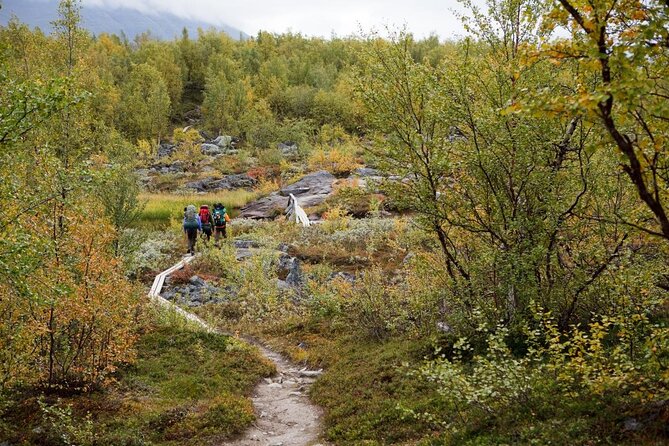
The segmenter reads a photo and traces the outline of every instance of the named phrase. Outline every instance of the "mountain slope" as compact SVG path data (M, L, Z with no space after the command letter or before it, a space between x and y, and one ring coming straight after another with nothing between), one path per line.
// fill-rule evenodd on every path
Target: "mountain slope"
M138 35L147 31L156 38L170 40L181 35L182 29L186 26L190 36L196 36L198 28L206 29L213 28L223 31L235 39L245 39L250 37L242 31L229 25L222 23L214 25L196 20L179 17L170 13L157 11L153 14L148 14L129 8L109 8L85 5L82 9L82 26L94 34L106 33L125 34L129 39L133 39ZM5 25L14 14L22 22L32 27L38 27L46 32L50 32L52 28L51 22L57 18L57 10L58 0L1 0L2 8L0 12L0 24Z

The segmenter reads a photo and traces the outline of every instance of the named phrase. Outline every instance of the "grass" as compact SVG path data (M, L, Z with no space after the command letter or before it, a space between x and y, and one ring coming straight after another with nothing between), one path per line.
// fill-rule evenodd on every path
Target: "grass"
M147 203L140 217L138 224L142 226L157 226L164 227L169 225L172 219L181 219L183 215L183 210L187 205L192 204L199 208L200 204L209 204L210 208L214 203L220 202L224 204L230 213L235 209L239 209L259 196L259 192L242 189L223 191L213 193L180 195L165 193L148 193L140 194L140 200Z
M142 335L137 347L138 356L135 364L120 371L117 377L118 383L109 390L60 398L48 397L44 399L48 410L40 409L37 394L27 392L5 406L0 421L0 437L12 444L35 444L52 446L64 444L92 445L97 444L122 445L195 445L218 444L244 431L255 419L251 401L247 397L261 377L272 375L275 370L273 365L261 356L256 349L224 335L204 332L181 324L169 325L164 322Z
M406 415L405 408L420 412L428 407L433 410L439 407L439 400L429 385L408 375L403 363L417 363L433 349L426 340L390 339L382 343L364 341L330 325L326 322L315 323L292 320L276 325L260 334L276 348L294 360L307 362L312 367L324 368L325 372L312 388L310 394L314 402L326 409L325 423L327 439L336 444L394 444L414 441L434 435L434 427L429 423Z

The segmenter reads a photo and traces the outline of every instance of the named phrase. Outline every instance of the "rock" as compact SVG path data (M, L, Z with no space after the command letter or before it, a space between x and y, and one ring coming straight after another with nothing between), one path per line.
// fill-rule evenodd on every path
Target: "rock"
M291 264L290 270L286 278L286 281L290 286L297 287L301 286L303 282L303 278L299 264L299 260L293 257Z
M225 152L218 145L214 144L206 143L202 143L200 147L203 154L211 156L214 156L223 154Z
M290 248L288 244L282 243L280 243L277 248L277 250L283 253L287 253L289 249Z
M643 424L636 420L635 418L629 417L624 420L624 430L627 431L638 431L642 429L643 428Z
M293 266L293 261L296 259L284 253L282 253L279 258L278 268L277 275L281 278L286 278L290 272Z
M251 189L257 184L257 180L246 174L234 174L232 175L228 175L222 178L209 177L201 180L190 182L184 185L184 188L193 189L197 190L199 192L208 192L222 190L230 190L244 188Z
M317 377L321 375L322 373L322 369L320 369L316 371L310 371L305 369L301 369L299 372L299 376L306 377Z
M451 332L452 328L446 323L442 321L438 321L436 324L436 329L443 333L447 333Z
M157 153L157 157L159 158L168 157L172 155L176 150L177 148L174 144L166 143L161 143L158 148Z
M185 169L182 161L176 161L170 164L164 163L159 163L152 165L149 169L149 173L159 173L163 174L176 173L182 173Z
M278 144L278 148L282 153L283 156L288 157L292 157L298 155L298 147L297 143L290 141L286 141Z
M305 206L304 201L305 195L328 195L332 193L333 188L333 184L336 179L332 174L326 171L319 171L308 175L293 184L286 187L279 191L280 196L288 197L291 193L300 199L300 205L304 207Z
M208 286L208 289L212 287L206 283L203 279L196 275L194 275L189 279L189 283L199 288L199 287L203 287Z
M161 292L161 296L169 300L192 307L196 307L209 303L219 303L226 300L218 297L224 295L228 299L236 294L225 288L225 295L220 288L208 283L197 275L195 275L190 278L188 283L175 286L171 286Z
M277 383L272 383L267 386L270 388L283 388L283 386L281 384Z
M235 240L233 243L234 247L238 249L259 248L259 244L256 242L252 240Z
M253 253L250 249L242 248L238 248L236 251L236 260L239 261L245 260L253 255Z
M260 199L248 204L242 208L239 216L240 218L261 219L270 219L282 214L288 203L288 197L279 196L276 192L266 197Z
M255 201L245 206L241 211L239 218L264 219L270 219L282 214L288 204L288 196L292 193L298 200L299 205L304 208L321 204L333 193L333 184L335 181L335 177L327 171L320 171L308 175L278 192L274 192L268 196Z
M287 291L292 289L291 285L290 285L285 281L280 279L276 279L276 284L278 289L282 291Z
M377 177L381 178L382 177L382 173L376 169L372 168L365 167L361 167L353 171L352 174L356 176L363 177Z
M214 144L224 149L230 149L234 147L233 141L233 137L232 136L222 135L217 136L212 142Z

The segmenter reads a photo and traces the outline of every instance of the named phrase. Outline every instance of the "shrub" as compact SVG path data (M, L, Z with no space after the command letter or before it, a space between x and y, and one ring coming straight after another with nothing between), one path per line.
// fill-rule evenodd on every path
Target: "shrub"
M341 146L326 150L322 148L313 151L310 155L308 161L309 168L312 170L327 170L337 176L344 176L361 166L358 161L351 146Z
M351 182L347 182L335 188L335 192L328 200L328 204L346 209L351 214L356 217L364 217L372 211L373 207L377 214L381 206L382 199L375 195L369 193L363 188L358 185L356 179Z

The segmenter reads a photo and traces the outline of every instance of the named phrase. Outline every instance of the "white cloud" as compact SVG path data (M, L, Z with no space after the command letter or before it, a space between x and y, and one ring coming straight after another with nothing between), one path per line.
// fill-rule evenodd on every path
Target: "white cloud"
M372 29L383 29L385 25L396 26L406 25L409 31L420 37L424 37L433 32L443 38L453 37L463 32L459 22L454 16L450 9L460 9L456 0L416 0L412 2L396 0L385 1L377 0L344 0L336 1L314 0L285 0L281 1L263 0L257 1L231 0L83 0L83 4L110 7L127 7L147 13L159 11L166 11L182 17L198 19L212 24L225 23L236 27L252 35L262 30L280 33L289 30L311 36L329 37L333 32L337 35L343 36Z

